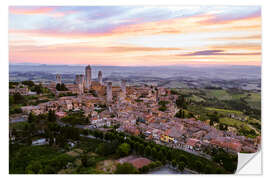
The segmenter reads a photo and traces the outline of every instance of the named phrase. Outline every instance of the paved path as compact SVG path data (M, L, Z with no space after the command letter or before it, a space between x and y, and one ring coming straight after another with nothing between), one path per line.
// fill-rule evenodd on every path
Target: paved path
M27 120L27 118L21 117L17 117L17 118L10 121L10 123L15 123L22 122L26 122Z
M212 160L212 157L211 156L206 154L202 154L201 152L195 151L190 150L179 146L174 146L170 144L166 144L161 142L157 142L157 144L165 145L165 146L173 148L182 150L188 153L192 153L191 154L205 158L209 160Z
M81 137L84 137L92 139L98 139L94 136L90 135L86 135L80 134Z

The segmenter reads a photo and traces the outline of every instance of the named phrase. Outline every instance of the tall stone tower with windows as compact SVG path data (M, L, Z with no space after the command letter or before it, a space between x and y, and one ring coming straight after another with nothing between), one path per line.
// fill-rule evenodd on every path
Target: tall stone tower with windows
M61 75L60 74L56 74L56 84L61 84Z
M75 77L75 84L78 84L76 85L80 84L80 75L78 73Z
M86 65L85 72L85 87L86 89L90 89L91 87L91 68L89 64L87 67Z
M121 83L121 90L125 99L126 96L126 80L122 80Z
M83 94L84 92L84 86L85 78L83 74L79 74L75 76L75 84L77 85L78 91L79 94Z
M107 103L111 103L112 101L112 82L108 82L107 84L106 91L106 95Z
M103 82L101 81L103 81L102 78L102 71L99 71L98 74L98 81L101 86Z
M83 94L84 92L84 86L85 78L83 74L79 75L79 94Z

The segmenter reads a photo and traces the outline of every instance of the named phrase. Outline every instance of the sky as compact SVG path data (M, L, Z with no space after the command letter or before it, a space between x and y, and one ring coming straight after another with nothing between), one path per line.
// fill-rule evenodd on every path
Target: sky
M9 6L9 63L16 63L66 64L73 65L81 64L127 66L202 65L261 65L261 6Z

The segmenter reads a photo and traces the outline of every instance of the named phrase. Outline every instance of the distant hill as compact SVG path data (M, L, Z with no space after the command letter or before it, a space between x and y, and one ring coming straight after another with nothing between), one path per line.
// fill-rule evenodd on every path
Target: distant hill
M245 79L261 79L261 67L257 66L204 66L200 67L182 66L155 66L151 67L147 66L134 67L112 66L91 66L92 70L93 78L96 78L99 70L103 72L104 77L107 76L131 77L132 76L149 77L166 78L170 78L174 79L177 77L181 78L196 79L218 79L222 80ZM79 74L84 73L85 66L81 65L60 65L32 64L9 64L9 72L11 73L18 72L22 73L27 72L42 72L54 74L58 73L61 74Z

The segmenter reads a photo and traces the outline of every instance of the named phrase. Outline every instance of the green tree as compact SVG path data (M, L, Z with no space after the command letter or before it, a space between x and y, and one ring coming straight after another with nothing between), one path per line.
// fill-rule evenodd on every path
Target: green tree
M210 118L210 125L213 125L215 123L213 122L219 123L219 118L217 112L213 112L215 113L211 114L209 118Z
M61 86L58 82L56 85L56 89L57 91L61 91Z
M86 155L85 153L81 155L81 161L83 166L86 167L88 166L88 160L87 153Z
M172 160L172 166L175 167L177 166L177 164L176 160Z
M54 143L54 138L51 134L49 137L49 144L51 147Z
M198 170L200 173L203 169L203 165L201 161L197 160L195 163L195 167L197 171Z
M138 149L139 154L143 155L144 151L144 145L140 143L139 142Z
M35 121L35 115L31 112L30 111L28 118L28 122L31 123Z
M219 129L225 131L223 130L227 131L228 129L228 125L223 123L220 123L219 125Z
M205 173L208 174L212 174L213 172L213 168L209 165L207 164L205 167Z
M137 170L132 164L128 163L125 163L121 164L117 164L117 168L116 169L115 174L135 174L139 172Z
M175 115L175 117L180 118L182 118L182 109L180 109Z
M163 112L167 110L167 107L163 105L161 107L160 106L158 110L160 111L164 111Z
M48 115L48 121L53 122L57 121L56 120L56 115L54 110L49 110Z
M146 156L150 156L151 154L151 148L148 144L146 148L145 147L144 153Z
M56 88L57 91L67 91L68 89L68 87L67 89L64 83L58 84L60 83L57 83Z
M42 165L40 161L34 161L30 163L26 168L26 172L29 174L37 174L38 173L41 168L42 170Z
M150 170L149 166L144 166L138 170L140 171L138 172L142 173L146 173Z
M151 154L154 159L156 159L158 155L156 154L158 154L156 148L154 146L151 150Z
M26 80L28 81L22 81L22 84L26 85L31 88L32 87L36 84L32 81L30 80Z
M116 144L110 143L100 143L97 148L97 151L96 152L101 155L105 156L115 153L116 149Z
M178 108L181 108L186 109L186 104L184 96L180 96L182 95L178 96L178 99L176 100L176 104Z
M119 145L117 149L117 153L120 157L125 156L127 156L129 154L131 149L130 150L130 145L126 143L122 143L124 144Z
M185 167L185 163L181 161L181 162L178 163L178 170L183 171Z
M164 156L162 150L161 150L157 153L157 157L160 161L164 160Z
M183 161L181 162L187 163L187 157L184 155L178 154L177 159L179 161Z
M14 96L13 95L9 95L9 106L13 105L15 103Z
M230 172L234 172L236 170L237 166L237 155L231 154L226 152L222 149L218 149L217 153L213 156L213 160L223 166L226 170Z
M67 91L68 89L68 87L67 89L64 83L61 83L61 87L60 85L62 91Z
M57 135L59 136L56 136L56 144L63 148L65 147L67 143L67 139L61 134Z
M35 85L33 89L33 92L34 90L37 94L41 94L43 92L43 88L41 84L37 85Z
M14 99L14 104L21 104L25 102L25 100L24 96L21 95L21 94L17 92L18 93L16 93L13 95Z

